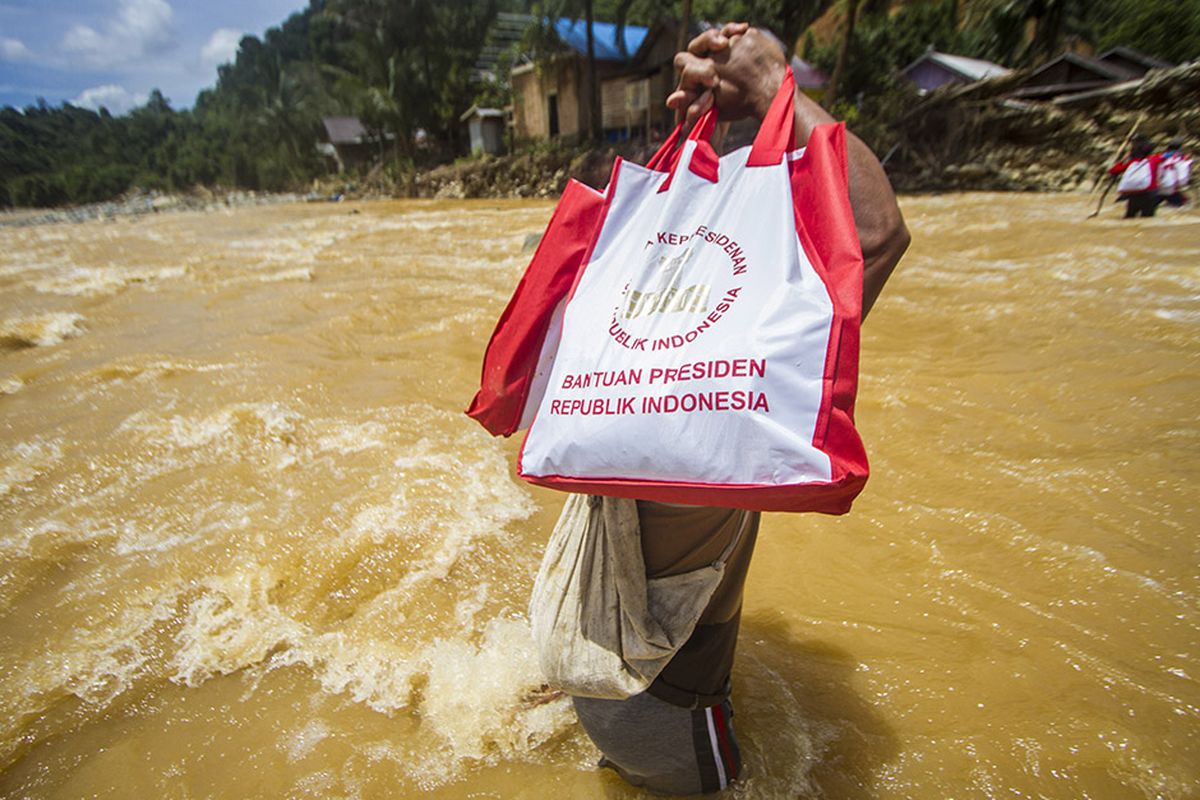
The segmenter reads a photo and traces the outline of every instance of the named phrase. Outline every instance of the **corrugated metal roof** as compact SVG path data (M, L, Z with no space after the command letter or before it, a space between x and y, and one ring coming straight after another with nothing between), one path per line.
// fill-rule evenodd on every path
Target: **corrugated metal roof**
M333 144L358 144L366 141L367 133L365 128L357 117L349 116L331 116L321 119L329 140Z
M934 62L970 81L982 80L986 78L1007 74L1010 70L998 64L984 60L949 54L936 51L931 51L924 57Z
M622 53L617 37L617 26L613 23L594 21L592 26L595 57L600 60L628 62L639 49L648 32L648 27L629 25L624 26L623 37L626 52ZM574 20L567 18L560 18L554 21L554 32L566 45L583 55L587 55L587 26L585 20Z
M1048 71L1061 62L1067 62L1095 75L1102 79L1114 81L1124 80L1132 77L1128 69L1123 68L1119 65L1105 62L1098 59L1070 52L1066 52L1058 57L1038 67L1023 83L1028 84L1033 83L1043 73Z
M532 15L499 12L488 31L485 42L475 63L475 69L478 75L489 75L494 77L501 57L510 50L515 50L521 41L525 32L536 20Z

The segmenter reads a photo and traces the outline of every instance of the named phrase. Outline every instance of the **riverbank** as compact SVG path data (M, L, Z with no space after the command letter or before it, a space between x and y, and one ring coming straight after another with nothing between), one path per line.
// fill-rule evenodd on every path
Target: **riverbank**
M1068 192L1093 190L1134 128L1162 145L1171 136L1200 131L1200 109L1193 101L1200 93L1200 61L1152 73L1146 79L1056 102L1017 101L1009 97L1012 77L947 88L880 110L850 125L881 157L896 191L909 194L960 191ZM571 177L599 189L605 187L616 156L643 164L659 143L627 142L597 147L544 143L503 156L469 157L424 170L391 172L379 168L364 176L340 175L319 179L302 191L285 194L201 189L182 194L135 192L111 201L61 209L27 209L0 213L0 226L68 222L134 216L178 210L214 210L285 202L396 198L556 198ZM725 149L750 141L735 129ZM1196 149L1193 139L1184 148Z
M881 157L895 190L904 193L933 193L951 191L1089 192L1113 162L1133 127L1162 147L1171 136L1200 132L1200 111L1193 99L1200 95L1200 61L1151 73L1143 80L1056 101L1036 102L1011 99L1014 77L1002 78L964 86L950 86L921 97L891 97L889 108L865 109L861 119L848 125ZM568 176L602 189L617 155L642 163L653 152L654 146L627 144L590 150L546 148L504 156L462 160L420 174L402 188L403 196L451 198L492 197L553 197L560 193ZM750 142L744 133L731 137L739 144ZM1194 139L1184 149L1196 149Z
M1200 60L1169 69L1153 70L1143 79L1045 101L1017 100L1011 95L1020 74L962 86L948 86L913 100L909 107L878 115L889 122L867 121L859 132L880 154L888 154L886 168L898 191L1059 191L1092 188L1108 166L1122 157L1121 148L1133 131L1148 137L1160 149L1175 135L1185 139L1185 151L1195 151L1200 124L1200 109L1194 99L1200 95Z
M306 197L296 193L269 193L249 191L213 191L203 187L187 193L173 193L136 191L108 201L61 208L37 209L25 208L0 211L0 228L59 223L76 223L88 221L142 216L175 211L213 211L299 201Z

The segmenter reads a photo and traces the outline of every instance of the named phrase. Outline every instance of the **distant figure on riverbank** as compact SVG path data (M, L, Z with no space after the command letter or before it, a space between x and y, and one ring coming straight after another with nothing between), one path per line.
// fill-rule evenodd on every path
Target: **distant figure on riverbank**
M1146 137L1138 136L1133 140L1129 158L1114 165L1109 171L1110 175L1119 176L1118 191L1118 201L1124 201L1128 203L1124 218L1153 217L1158 206L1163 199L1158 190L1158 168L1163 156L1153 153L1153 144Z
M1183 141L1181 137L1175 137L1169 141L1166 149L1162 154L1158 169L1159 192L1164 202L1174 207L1180 207L1186 204L1188 199L1184 191L1190 184L1192 159L1183 152Z

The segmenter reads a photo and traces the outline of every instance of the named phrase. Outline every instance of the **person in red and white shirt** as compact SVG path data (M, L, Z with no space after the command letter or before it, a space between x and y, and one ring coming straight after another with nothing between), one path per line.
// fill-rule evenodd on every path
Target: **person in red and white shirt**
M1188 200L1185 190L1190 182L1192 159L1183 152L1183 139L1176 136L1168 142L1167 149L1163 152L1157 171L1159 193L1167 204L1176 207L1183 206Z
M1131 147L1130 158L1114 165L1109 171L1109 175L1120 176L1118 186L1118 200L1128 202L1124 218L1141 217L1153 217L1158 205L1164 200L1159 192L1158 176L1160 163L1163 157L1153 153L1153 145L1148 139L1139 136L1134 139Z

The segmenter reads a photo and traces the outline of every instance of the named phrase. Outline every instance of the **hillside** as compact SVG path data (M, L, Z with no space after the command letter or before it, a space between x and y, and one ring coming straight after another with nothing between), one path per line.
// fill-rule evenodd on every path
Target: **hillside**
M221 66L215 86L200 93L193 109L175 110L156 89L146 104L121 117L64 105L0 109L0 206L50 207L102 201L140 190L183 194L199 187L223 191L308 191L336 171L318 149L325 116L350 115L360 118L371 154L338 183L382 192L546 195L558 189L568 174L601 177L614 152L603 147L575 149L539 142L530 151L480 163L461 162L468 146L460 114L475 103L500 108L513 101L505 67L487 74L477 68L499 10L531 11L529 0L466 0L452 5L426 0L398 4L349 0L309 0L309 5L260 37L245 36L232 63ZM1170 89L1148 89L1135 97L1116 96L1073 107L1005 103L996 87L917 99L896 75L929 47L1018 67L1040 63L1070 47L1083 53L1121 44L1176 63L1200 58L1200 3L1178 4L1157 0L861 0L838 101L831 110L884 155L899 187L914 190L937 188L1063 188L1079 183L1067 179L1107 159L1131 123L1130 113L1149 103L1151 133L1198 130L1184 111L1197 95L1176 103ZM695 0L693 20L752 19L796 40L802 55L831 74L842 40L848 0L799 4L796 0ZM643 24L680 8L644 0L606 0L595 4L598 20L628 12L627 21ZM1187 71L1166 82L1192 87Z

